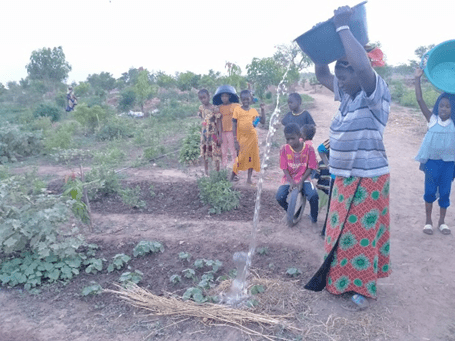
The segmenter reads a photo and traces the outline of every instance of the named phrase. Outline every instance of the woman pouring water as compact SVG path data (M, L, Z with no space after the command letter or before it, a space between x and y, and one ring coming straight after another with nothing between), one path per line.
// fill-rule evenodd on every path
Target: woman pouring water
M388 118L391 98L389 90L385 82L373 69L364 48L353 35L348 24L353 10L346 5L335 10L334 21L337 34L340 38L346 55L335 63L335 76L330 71L328 65L316 64L315 69L317 80L335 94L335 100L340 101L340 106L330 126L330 172L336 176L333 189L325 239L325 254L324 263L316 274L304 288L319 291L325 287L331 293L337 295L348 293L353 294L350 300L343 304L344 308L355 311L368 307L368 298L377 299L377 279L390 275L389 212L389 193L390 179L388 162L383 142L383 134Z

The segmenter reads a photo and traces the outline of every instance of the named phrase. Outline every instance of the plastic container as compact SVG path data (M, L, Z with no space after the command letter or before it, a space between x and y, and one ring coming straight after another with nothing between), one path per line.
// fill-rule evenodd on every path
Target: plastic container
M222 85L217 88L217 89L214 96L213 97L212 101L214 105L221 105L222 103L221 96L224 92L230 94L230 102L233 103L239 103L239 98L236 92L235 88L229 85Z
M435 87L441 91L452 94L455 94L455 40L448 40L436 46L428 52L422 57L421 67L424 69L425 74L428 79Z
M260 117L259 116L255 118L253 122L253 126L256 127L258 126L256 125L258 125L260 121Z
M363 296L358 294L354 294L351 299L352 299L353 302L362 310L362 309L366 309L369 305L369 303L367 299Z
M345 56L345 51L338 33L336 31L332 16L332 18L322 23L318 24L310 30L295 39L295 40L300 47L311 59L316 64L328 64ZM353 12L350 19L349 26L351 31L354 36L364 47L369 41L368 36L366 16L365 1L353 7L352 6Z

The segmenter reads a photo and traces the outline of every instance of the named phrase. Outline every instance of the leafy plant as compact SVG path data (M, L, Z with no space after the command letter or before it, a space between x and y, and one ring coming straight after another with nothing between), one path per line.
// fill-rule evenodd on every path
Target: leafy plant
M200 150L201 128L200 124L194 124L189 126L186 137L182 140L182 147L179 154L179 162L189 164L193 163L199 159L200 154Z
M182 297L183 300L193 299L195 302L199 303L203 303L207 301L208 300L204 297L202 289L198 288L190 287L185 292Z
M92 284L83 288L82 293L83 296L93 295L97 295L101 293L102 293L103 289L100 284L96 283L97 282L92 282Z
M251 287L250 290L251 295L256 295L264 292L265 290L265 288L261 285L255 285Z
M261 247L259 248L258 248L256 252L260 255L268 255L269 251L267 247Z
M180 252L179 255L179 259L182 260L187 260L185 261L189 262L191 258L191 254L186 252Z
M228 179L228 173L225 169L219 172L212 172L209 177L205 177L198 179L199 195L200 198L203 203L211 206L209 212L219 214L222 212L231 210L239 207L239 203L240 193L232 188L232 184Z
M190 268L189 268L182 270L183 273L185 278L194 279L195 279L196 275L195 271L192 269Z
M120 196L121 194L122 201L124 204L133 208L144 208L146 205L145 201L144 201L140 199L141 191L141 187L137 186L133 188L127 188L120 191Z
M172 275L170 278L170 282L175 285L176 284L177 284L181 282L181 276L180 276L176 274Z
M99 127L101 122L105 120L107 116L107 111L99 105L95 105L89 108L85 103L80 103L82 104L77 105L73 113L74 119L93 132L97 127Z
M83 264L88 266L87 267L85 270L86 273L90 273L95 274L98 272L102 271L103 267L103 261L105 261L104 259L90 258L85 260L84 260Z
M137 284L141 281L143 277L143 273L141 271L137 270L133 271L135 272L126 272L121 275L119 279L119 282L126 284L129 282L131 282Z
M119 178L116 172L105 165L103 165L96 167L92 168L89 172L86 173L86 182L92 182L99 179L99 186L95 188L90 189L88 193L90 199L98 199L104 196L111 195L119 192L121 189Z
M291 267L293 268L288 268L286 272L286 274L292 277L296 277L300 275L301 273L301 271L297 268Z
M0 127L0 163L13 162L17 161L17 157L23 157L38 154L42 148L42 133L39 131L31 132L23 131L21 125L12 125L4 121Z
M48 117L53 121L51 122L55 122L59 120L61 116L61 110L53 105L51 105L42 103L38 105L38 106L32 114L36 117Z
M96 138L101 141L108 140L113 140L118 139L129 138L134 136L134 132L133 128L129 122L131 120L122 119L118 117L113 117L106 122L100 129L96 134Z
M113 258L113 260L111 264L110 263L107 269L108 272L112 272L115 270L119 270L125 266L131 259L132 258L128 256L122 253L123 254L116 254Z
M160 242L154 241L140 241L133 250L133 255L134 257L143 256L148 253L151 253L164 252L164 247Z

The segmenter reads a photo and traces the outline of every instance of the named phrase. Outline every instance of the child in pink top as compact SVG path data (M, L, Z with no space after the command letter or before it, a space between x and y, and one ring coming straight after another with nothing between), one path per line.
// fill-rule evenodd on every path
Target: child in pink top
M282 184L277 191L276 198L279 204L287 211L288 206L287 199L288 193L296 187L300 188L310 204L311 211L310 215L313 223L317 223L318 209L318 203L319 199L317 190L311 181L306 181L310 176L312 171L318 168L316 156L312 143L312 139L315 134L315 125L304 125L301 132L297 124L292 123L285 126L284 132L287 144L282 147L280 151L280 167L284 173ZM305 142L300 141L301 136Z

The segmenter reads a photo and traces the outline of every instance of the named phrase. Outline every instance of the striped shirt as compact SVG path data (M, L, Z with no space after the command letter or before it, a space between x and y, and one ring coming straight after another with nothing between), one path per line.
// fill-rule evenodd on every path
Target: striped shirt
M383 141L383 134L389 115L391 97L387 85L383 79L375 73L376 79L376 86L374 92L369 96L362 90L353 98L341 90L338 85L338 80L334 76L334 86L335 100L340 101L341 104L330 126L330 173L338 176L347 177L353 176L360 177L375 177L389 173L388 161Z

